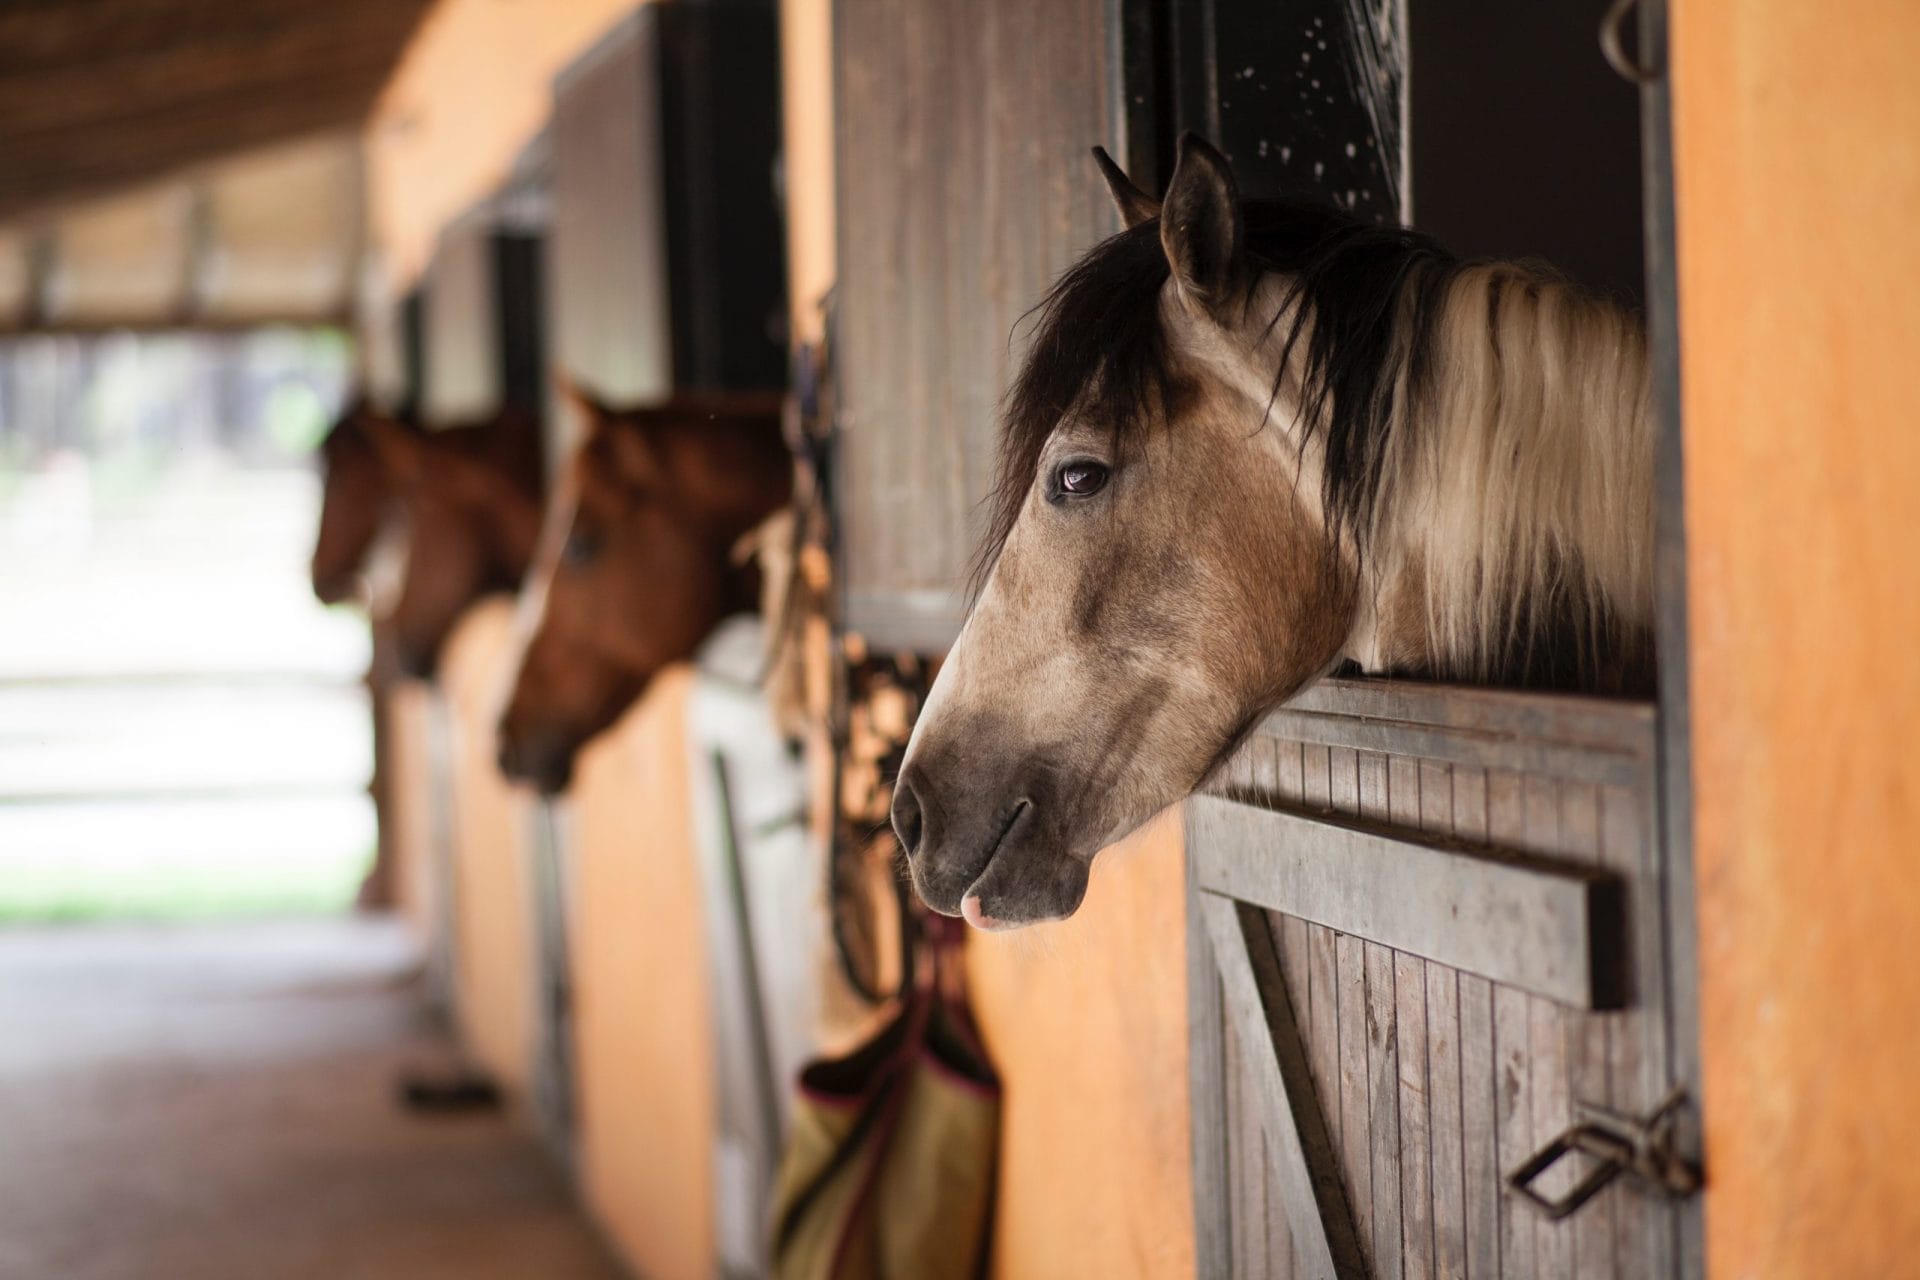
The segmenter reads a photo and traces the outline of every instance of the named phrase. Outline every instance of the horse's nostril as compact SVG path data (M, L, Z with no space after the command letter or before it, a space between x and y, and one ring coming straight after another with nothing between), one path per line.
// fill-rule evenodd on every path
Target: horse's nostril
M921 806L908 775L904 771L896 784L891 814L893 827L903 852L912 857L917 851L923 832L923 819Z
M432 649L415 643L403 641L396 646L396 662L403 675L417 679L431 679L435 673L435 655Z
M500 735L497 758L501 773L511 781L527 783L543 795L552 796L566 790L571 781L576 743L563 733L536 729L510 733L503 730Z

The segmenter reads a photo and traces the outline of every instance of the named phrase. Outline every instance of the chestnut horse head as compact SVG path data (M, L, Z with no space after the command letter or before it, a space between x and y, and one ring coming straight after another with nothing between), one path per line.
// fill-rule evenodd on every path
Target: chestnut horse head
M413 429L399 419L381 413L362 394L347 404L319 447L324 477L320 525L311 562L311 578L314 594L325 604L336 604L356 596L369 557L390 512L393 492L375 435L376 431L407 432Z
M1522 266L1463 263L1420 235L1297 202L1241 200L1226 158L1193 136L1185 137L1163 206L1101 159L1127 228L1089 252L1049 293L1007 405L984 583L913 732L896 790L893 818L920 894L931 908L988 928L1066 917L1080 906L1095 854L1202 784L1267 712L1344 660L1371 670L1501 682L1607 684L1644 669L1651 652L1653 468L1645 345L1634 317Z
M529 601L538 614L499 730L502 771L550 794L566 788L578 750L636 700L662 666L688 658L723 617L755 605L753 574L733 554L744 535L790 499L792 465L781 434L778 398L680 398L663 406L616 411L573 392L590 430L562 481Z
M516 592L532 559L539 532L543 499L541 436L538 420L511 408L487 423L418 431L374 419L372 431L406 532L405 567L398 595L384 620L393 628L397 661L404 673L425 679L434 673L443 643L465 608L491 592Z

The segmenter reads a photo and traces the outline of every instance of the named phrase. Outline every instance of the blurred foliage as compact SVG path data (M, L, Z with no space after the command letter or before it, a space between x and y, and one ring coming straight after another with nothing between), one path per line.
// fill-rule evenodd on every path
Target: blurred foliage
M208 854L190 859L159 857L106 876L87 859L63 858L14 862L0 880L0 925L118 919L179 921L226 916L309 915L339 912L350 907L373 858L371 849L295 860L254 854Z
M304 464L348 393L354 365L351 339L340 329L263 328L235 333L112 333L96 335L36 335L0 340L0 498L10 491L9 478L42 467L56 455L77 453L92 461L99 498L110 499L142 493L169 469L213 458L255 468Z

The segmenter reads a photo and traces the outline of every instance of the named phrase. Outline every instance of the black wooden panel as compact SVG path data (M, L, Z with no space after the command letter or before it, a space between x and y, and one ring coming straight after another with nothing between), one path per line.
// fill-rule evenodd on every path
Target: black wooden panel
M546 244L543 236L509 231L493 237L494 276L500 302L497 314L501 376L500 394L504 403L538 416L544 411L548 360L545 336L545 302L543 276Z
M445 424L483 419L510 405L539 417L544 410L545 372L548 361L544 340L542 270L544 237L521 218L504 216L485 206L451 225L442 235L430 268L423 348L427 354L422 411L430 423Z
M1405 71L1404 36L1400 4L1339 0L1202 0L1171 4L1167 38L1172 51L1168 110L1173 135L1190 129L1210 138L1232 159L1244 191L1251 195L1319 198L1381 221L1399 220L1402 194L1401 100Z
M400 339L402 384L397 409L404 414L416 413L424 400L427 374L426 361L426 292L423 284L416 286L405 295L400 304L399 335Z
M1643 279L1639 112L1638 91L1606 66L1595 34L1604 4L1542 3L1538 0L1414 0L1408 7L1411 53L1408 82L1413 223L1467 256L1541 257L1584 284L1637 303Z
M740 5L660 4L652 8L660 27L661 173L665 198L676 385L687 389L766 389L783 387L786 369L784 236L775 183L780 121L779 48L773 9Z
M669 3L639 8L556 78L552 133L554 201L553 286L556 357L595 391L617 400L658 400L680 390L777 390L785 379L784 243L775 185L779 130L779 71L776 15L766 5Z
M1060 271L1118 225L1087 153L1094 144L1115 147L1113 54L1121 44L1113 0L987 0L966 4L905 4L887 0L844 0L835 7L838 258L837 371L842 445L843 544L848 624L883 647L940 648L958 631L960 590L977 531L975 511L989 487L994 455L994 410L1019 353L1015 323Z
M1164 119L1158 150L1164 162L1176 131L1190 128L1211 137L1233 160L1244 189L1252 194L1315 196L1385 221L1406 217L1465 256L1541 258L1583 283L1632 302L1640 299L1642 274L1638 113L1635 90L1606 67L1596 40L1600 4L1543 4L1535 0L1414 0L1406 5L1356 0L1201 0L1171 5L1156 38L1166 47Z

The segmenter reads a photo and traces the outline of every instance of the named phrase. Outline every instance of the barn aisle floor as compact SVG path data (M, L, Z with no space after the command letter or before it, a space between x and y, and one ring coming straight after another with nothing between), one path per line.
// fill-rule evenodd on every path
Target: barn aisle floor
M567 1196L565 1184L534 1139L496 1115L416 1118L393 1105L393 1083L403 1067L444 1062L445 1046L422 1018L408 943L387 921L345 918L200 926L84 926L0 931L0 1276L8 1280L281 1280L614 1278L618 1273Z

